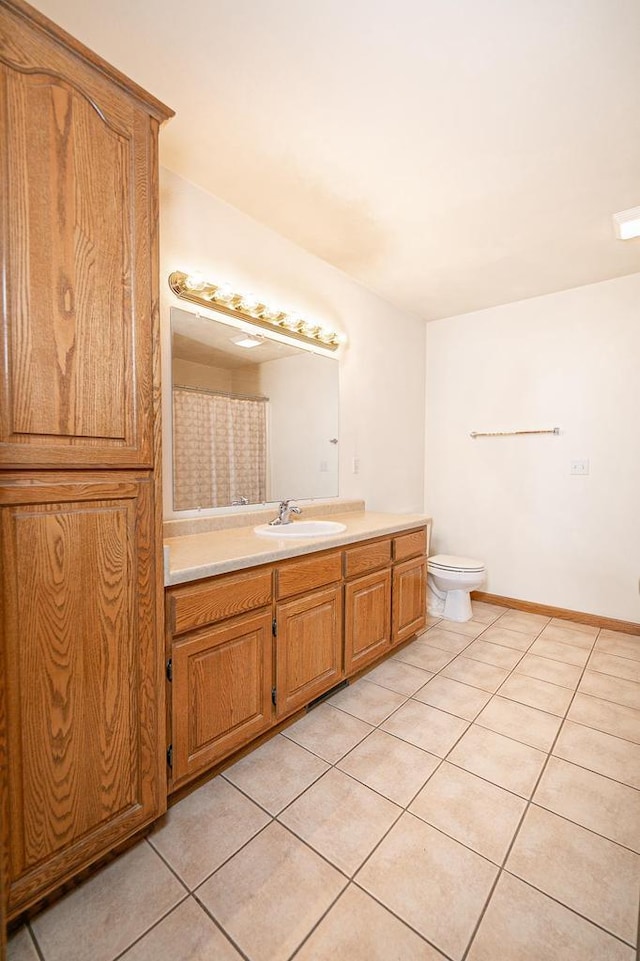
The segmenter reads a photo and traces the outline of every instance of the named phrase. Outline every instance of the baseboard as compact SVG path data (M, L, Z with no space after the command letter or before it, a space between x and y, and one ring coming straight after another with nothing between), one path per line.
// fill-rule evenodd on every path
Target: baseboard
M628 634L640 635L640 624L634 622L569 610L551 606L478 591L474 591L470 593L472 599L528 612L566 620L570 620L604 629L616 631Z

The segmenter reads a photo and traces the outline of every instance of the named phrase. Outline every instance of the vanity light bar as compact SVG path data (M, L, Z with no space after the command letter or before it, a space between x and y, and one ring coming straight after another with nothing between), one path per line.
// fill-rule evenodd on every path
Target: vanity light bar
M294 339L333 351L339 347L341 338L338 333L308 322L295 314L272 308L250 295L243 295L233 291L228 284L215 284L196 274L189 274L179 271L173 271L169 277L169 287L178 297L201 306L212 308L231 316L239 317L257 326L270 330L276 330Z

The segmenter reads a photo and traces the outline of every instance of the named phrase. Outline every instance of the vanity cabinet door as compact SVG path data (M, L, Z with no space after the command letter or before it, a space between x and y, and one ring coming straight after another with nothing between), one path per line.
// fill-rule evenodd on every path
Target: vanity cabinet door
M400 643L426 626L426 596L427 574L426 559L421 557L396 565L393 570L393 582L392 589L393 605L392 628L392 644Z
M254 614L242 616L194 633L174 642L172 648L172 715L173 757L172 778L174 787L212 765L245 744L270 726L273 720L272 701L272 617L269 608Z
M342 661L342 588L340 584L277 605L276 684L277 716L282 717L305 705L340 681L343 676Z
M164 743L164 662L157 640L156 586L159 574L153 542L153 479L148 472L122 472L8 475L0 481L0 568L5 572L0 621L0 672L6 681L6 747L10 819L8 839L8 887L10 915L15 915L162 813L166 806Z
M387 569L345 584L345 672L348 676L384 654L391 644L391 571Z

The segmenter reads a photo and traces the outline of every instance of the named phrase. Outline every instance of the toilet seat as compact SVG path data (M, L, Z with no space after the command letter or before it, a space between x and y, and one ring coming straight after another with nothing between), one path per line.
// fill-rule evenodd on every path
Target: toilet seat
M437 570L452 572L480 572L485 570L485 565L480 561L470 558L451 555L439 554L428 558L428 567Z

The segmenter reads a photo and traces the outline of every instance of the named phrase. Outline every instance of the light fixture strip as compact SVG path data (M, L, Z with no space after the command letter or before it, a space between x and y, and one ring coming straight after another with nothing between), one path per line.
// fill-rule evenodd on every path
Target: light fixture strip
M169 286L176 296L200 306L216 310L234 317L239 317L254 325L268 330L275 331L302 342L333 351L339 347L340 341L337 333L308 323L298 316L288 315L285 311L271 310L265 303L256 303L250 310L243 306L243 295L231 292L225 285L217 285L207 281L198 281L194 284L189 275L180 271L173 271L169 277Z

